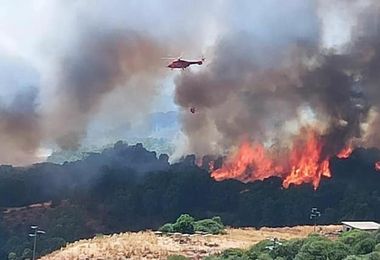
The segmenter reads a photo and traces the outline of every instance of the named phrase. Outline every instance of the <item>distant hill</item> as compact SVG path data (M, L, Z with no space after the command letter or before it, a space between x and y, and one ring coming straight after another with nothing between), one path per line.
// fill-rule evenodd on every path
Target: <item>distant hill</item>
M46 160L48 162L59 164L66 162L71 162L86 159L91 153L101 153L105 149L112 148L114 144L110 144L102 146L84 147L77 150L62 150L53 152ZM135 145L139 143L143 144L143 145L147 150L154 151L158 154L168 154L169 156L173 153L175 148L173 143L171 140L164 138L157 138L151 137L141 138L137 137L133 138L132 137L124 142L130 145Z
M100 132L96 134L88 140L79 148L75 150L58 150L53 152L46 160L48 162L60 164L66 162L64 161L70 162L84 159L92 152L98 153L107 148L111 148L115 142L115 138L118 137L118 140L122 140L126 143L133 145L141 142L147 150L154 151L158 154L165 154L172 155L175 149L174 140L180 131L179 116L179 112L175 111L170 111L168 112L158 112L149 114L142 124L137 127L133 128L129 124L120 126L111 130L105 130L105 132ZM99 142L97 136L102 135L102 141Z

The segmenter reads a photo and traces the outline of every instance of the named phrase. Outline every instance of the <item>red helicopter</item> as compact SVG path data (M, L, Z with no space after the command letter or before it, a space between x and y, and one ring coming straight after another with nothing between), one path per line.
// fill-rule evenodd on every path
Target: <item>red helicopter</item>
M206 58L201 58L201 60L196 61L192 61L184 60L180 57L179 57L168 65L167 66L168 68L175 69L181 69L183 70L191 65L198 64L196 65L201 65L204 63L205 59ZM167 59L173 59L171 58L164 58Z

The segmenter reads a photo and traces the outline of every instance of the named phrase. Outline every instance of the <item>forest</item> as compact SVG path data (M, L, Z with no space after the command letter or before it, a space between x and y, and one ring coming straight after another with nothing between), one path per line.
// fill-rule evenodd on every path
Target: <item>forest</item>
M310 211L312 207L317 207L321 213L318 224L336 224L343 220L380 220L380 173L372 166L380 157L380 150L357 148L348 159L331 158L330 163L332 178L324 178L316 191L309 183L284 189L280 178L274 177L261 181L246 183L230 180L218 182L211 178L208 171L196 165L194 155L187 156L177 163L169 164L167 155L157 156L155 152L147 151L141 144L131 145L120 142L100 153L93 153L83 160L61 164L43 163L21 168L4 165L0 167L0 206L3 210L0 217L0 259L7 259L10 253L14 260L30 255L33 241L28 235L31 225L37 225L47 233L38 238L37 253L42 255L52 251L69 242L102 234L148 229L157 229L165 223L172 223L183 213L189 214L197 219L211 218L215 216L220 216L225 225L236 227L251 226L259 228L264 226L275 227L311 224ZM31 207L17 210L13 208L51 201L48 207Z

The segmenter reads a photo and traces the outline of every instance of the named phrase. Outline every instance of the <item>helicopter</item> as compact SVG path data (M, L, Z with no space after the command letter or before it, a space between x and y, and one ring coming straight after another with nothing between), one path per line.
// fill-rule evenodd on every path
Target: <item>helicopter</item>
M191 65L198 64L196 65L201 65L204 63L205 59L205 58L202 57L201 60L191 61L185 60L181 58L183 57L179 57L170 63L167 67L173 70L174 69L181 69L183 70ZM166 59L174 59L172 58L163 58Z

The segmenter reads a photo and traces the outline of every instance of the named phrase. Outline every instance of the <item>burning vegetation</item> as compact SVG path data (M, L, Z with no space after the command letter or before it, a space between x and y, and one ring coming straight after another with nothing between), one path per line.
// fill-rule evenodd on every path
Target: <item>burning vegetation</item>
M283 187L308 183L317 189L322 178L331 178L330 160L334 157L346 160L357 147L377 147L380 143L377 133L380 120L380 94L378 70L380 66L380 33L379 4L375 1L368 1L368 5L360 7L348 4L347 8L354 10L353 20L349 41L339 48L329 50L324 44L323 33L325 29L319 23L310 21L308 30L297 27L298 22L289 19L289 23L294 22L295 27L288 28L279 26L278 31L287 36L279 39L272 35L260 42L253 35L232 33L221 39L214 49L213 58L208 67L198 72L190 72L176 77L176 102L185 109L194 105L200 111L197 117L183 115L184 129L189 141L189 149L200 157L211 154L223 156L222 164L212 162L211 176L217 180L234 179L244 182L251 182L276 176L281 178ZM310 15L324 19L323 14L313 9ZM380 163L376 163L375 168L380 171Z
M245 143L239 148L235 156L225 162L222 167L212 172L212 176L217 180L231 179L234 178L246 182L265 179L274 176L282 177L283 181L283 185L286 189L292 184L298 185L304 183L311 183L315 189L318 187L321 177L331 177L329 166L328 156L322 156L323 141L318 140L318 135L313 131L305 130L303 138L295 140L291 147L285 151L286 155L279 155L284 158L289 158L288 161L284 161L277 157L279 153L271 152L267 152L264 146L260 144L252 145Z

